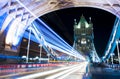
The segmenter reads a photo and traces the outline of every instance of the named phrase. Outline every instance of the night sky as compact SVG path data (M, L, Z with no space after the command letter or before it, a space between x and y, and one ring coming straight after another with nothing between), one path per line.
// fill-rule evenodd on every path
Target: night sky
M74 8L64 9L49 13L45 15L40 17L44 22L48 25L59 35L68 43L72 46L73 44L74 39L73 38L73 31L74 19L76 19L78 23L78 21L79 21L82 14L83 14L83 15L89 23L89 17L91 17L91 20L93 24L94 32L94 42L96 50L99 56L102 56L103 55L110 36L114 23L116 17L112 14L106 11L99 9L95 8L81 7L77 7L79 8Z

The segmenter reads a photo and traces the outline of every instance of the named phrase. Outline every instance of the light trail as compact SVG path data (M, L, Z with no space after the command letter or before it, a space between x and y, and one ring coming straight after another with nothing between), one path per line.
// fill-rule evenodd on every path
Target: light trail
M108 44L105 51L103 58L102 56L103 60L104 61L105 61L109 58L112 53L114 53L114 52L116 45L116 40L120 38L120 22L119 18L116 18L113 29L111 33L111 35L109 39Z
M78 70L82 70L83 72L82 68L85 67L86 68L87 63L80 63L82 64L78 64L77 66L70 68L72 69L65 70L56 74L53 75L46 78L44 79L62 79L73 73Z
M32 79L36 78L50 74L58 72L63 70L70 69L79 65L72 65L74 66L70 66L59 68L52 70L41 72L33 74L27 75L22 77L16 78L19 79Z
M86 73L86 69L87 63L85 63L79 66L75 69L63 75L56 79L63 79L67 77L71 74L79 70L80 70L81 73ZM82 74L82 76L83 76L83 75Z
M50 43L53 45L57 46L55 47L60 47L60 50L58 51L62 50L67 51L63 53L65 53L73 56L78 58L82 60L85 60L85 58L78 52L66 42L58 35L47 25L40 19L31 11L22 3L18 0L16 1L22 6L33 16L38 20L40 24L39 23L39 27L38 24L34 26L38 29L39 29L40 33L41 35L42 33L42 37L43 35L45 42L44 40L44 45L50 45ZM37 39L40 40L40 39L41 38ZM52 40L54 41L49 41ZM38 36L39 38L39 35Z
M79 70L81 71L79 72L85 73L86 71L86 67L88 64L88 62L80 62L82 63L70 66L59 68L52 70L42 72L38 72L33 74L28 75L17 78L15 79L41 79L41 76L43 78L44 76L44 79L57 79L55 78L60 79L62 79L75 72ZM61 77L61 75L62 75L62 76Z
M58 77L62 76L67 73L71 73L70 72L77 69L78 71L79 67L78 68L79 65L77 66L73 67L67 70L65 70L59 73L53 75L46 78L44 79L56 79ZM82 65L80 65L80 68L82 67ZM62 78L61 77L61 79L62 79Z

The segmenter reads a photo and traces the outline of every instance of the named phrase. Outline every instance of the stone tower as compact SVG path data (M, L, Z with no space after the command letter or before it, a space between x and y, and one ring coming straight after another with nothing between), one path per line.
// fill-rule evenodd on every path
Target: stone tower
M84 55L85 55L89 57L90 57L91 52L94 50L94 43L93 42L94 38L93 29L93 25L91 21L91 17L89 22L90 23L88 23L83 15L82 15L79 22L77 23L75 19L74 30L74 42L73 47Z

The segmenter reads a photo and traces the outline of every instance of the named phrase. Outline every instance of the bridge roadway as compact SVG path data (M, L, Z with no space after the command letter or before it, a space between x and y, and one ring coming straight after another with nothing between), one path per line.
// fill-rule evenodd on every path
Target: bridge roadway
M16 79L16 78L30 74L41 72L46 71L57 68L55 67L46 67L40 68L42 67L38 68L27 68L13 69L15 68L4 69L0 70L0 79Z
M99 63L95 64L91 64L86 62L82 62L78 64L68 65L63 65L61 64L60 66L50 67L45 67L31 68L27 68L11 69L1 69L0 72L0 79L120 79L120 72L119 68L114 68L108 65Z
M10 68L4 69L0 69L0 79L70 79L69 76L70 74L72 74L74 75L71 75L72 77L71 78L75 76L77 76L75 77L77 78L74 79L80 79L81 76L81 79L82 79L83 74L84 75L86 68L87 65L86 62L82 62L78 64L68 65L70 64L66 65L62 65L62 64L58 66L50 67L44 67L40 68L42 67L36 68L21 68L15 69L11 68L10 70ZM74 73L79 73L79 74L78 76L75 75L77 74L73 74Z

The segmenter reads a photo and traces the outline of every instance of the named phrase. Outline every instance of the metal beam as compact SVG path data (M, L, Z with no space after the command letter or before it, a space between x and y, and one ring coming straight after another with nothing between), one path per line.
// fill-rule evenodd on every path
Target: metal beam
M109 58L111 53L113 53L116 47L116 40L120 38L120 19L118 18L116 18L113 28L111 35L109 39L108 44L107 46L104 54L105 54L103 57L103 61L104 61Z

